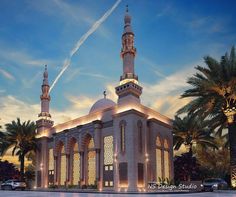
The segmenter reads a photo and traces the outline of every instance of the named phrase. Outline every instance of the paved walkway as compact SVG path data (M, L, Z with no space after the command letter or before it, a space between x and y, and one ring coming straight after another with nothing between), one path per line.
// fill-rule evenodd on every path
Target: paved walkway
M148 197L152 196L162 197L174 197L178 196L183 197L236 197L236 193L223 193L209 192L190 194L137 194L109 194L89 193L74 193L54 192L45 192L27 191L0 191L0 197L137 197L135 196L142 197Z

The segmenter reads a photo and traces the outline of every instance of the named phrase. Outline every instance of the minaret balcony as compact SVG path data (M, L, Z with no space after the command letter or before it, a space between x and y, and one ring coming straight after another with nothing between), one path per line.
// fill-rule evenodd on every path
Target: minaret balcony
M130 94L134 95L135 97L139 98L139 97L142 93L142 87L132 81L128 81L128 82L118 86L119 87L114 88L116 89L116 93L119 97L119 98L127 95Z

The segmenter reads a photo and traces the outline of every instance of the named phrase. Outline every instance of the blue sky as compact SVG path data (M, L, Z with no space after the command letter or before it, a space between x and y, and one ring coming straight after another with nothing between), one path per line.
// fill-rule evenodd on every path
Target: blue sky
M51 113L56 123L62 122L88 113L90 107L98 98L102 98L102 93L105 88L108 92L108 97L115 100L114 87L118 84L122 69L122 62L120 58L121 40L123 29L123 21L125 5L129 3L129 10L132 17L132 24L135 35L135 45L137 49L135 68L136 72L139 76L140 83L144 88L142 99L143 104L155 109L168 116L172 117L177 109L188 101L179 99L180 93L187 88L186 79L194 73L194 67L198 64L204 65L201 58L206 55L210 55L218 59L236 43L236 11L236 1L204 0L123 0L117 8L99 28L86 41L72 59L72 63L51 92ZM1 10L0 15L0 107L4 113L0 115L0 126L20 116L24 120L30 119L36 121L39 110L42 76L44 65L48 65L50 84L55 79L71 50L79 39L92 25L98 19L114 4L116 0L66 0L46 0L34 1L24 0L20 1L14 0L1 0L0 5Z

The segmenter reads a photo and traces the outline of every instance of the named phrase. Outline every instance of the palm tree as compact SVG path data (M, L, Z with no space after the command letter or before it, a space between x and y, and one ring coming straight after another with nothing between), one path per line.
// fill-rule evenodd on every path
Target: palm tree
M20 163L20 169L21 179L23 179L24 175L25 158L31 151L35 151L37 147L36 144L36 137L35 139L36 133L35 134L36 128L36 126L34 122L29 121L21 123L20 119L18 118L17 117L17 121L13 121L10 123L5 125L6 129L6 132L0 132L0 136L4 136L0 139L0 155L4 155L10 148L13 148L12 153L12 155L14 155L18 156Z
M200 120L197 116L189 115L188 115L183 118L176 116L175 117L173 124L174 144L174 149L178 151L182 144L183 146L184 144L190 154L191 156L192 154L192 149L194 144L203 147L210 146L208 147L218 148L215 142L215 138L211 136L211 130L208 126L208 121L204 120Z
M207 67L196 66L196 70L199 71L192 77L188 79L188 83L193 87L184 92L181 98L188 97L193 97L193 100L177 112L178 114L187 112L191 114L195 113L203 119L209 119L211 124L212 128L217 129L217 134L221 135L224 128L228 128L228 135L230 150L231 179L232 187L236 187L236 60L235 49L233 46L229 55L226 53L223 57L222 55L221 61L218 61L209 56L204 58Z

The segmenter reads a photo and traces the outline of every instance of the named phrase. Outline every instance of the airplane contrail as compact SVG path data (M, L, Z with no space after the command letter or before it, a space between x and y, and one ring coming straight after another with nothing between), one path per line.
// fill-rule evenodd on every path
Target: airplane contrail
M113 6L99 19L95 22L92 26L79 40L76 44L74 48L71 51L69 57L65 59L63 66L60 72L55 79L51 86L49 90L49 94L61 76L66 70L70 65L71 61L71 59L74 55L79 49L81 46L92 33L96 31L96 30L109 16L116 8L120 3L123 0L117 0Z

